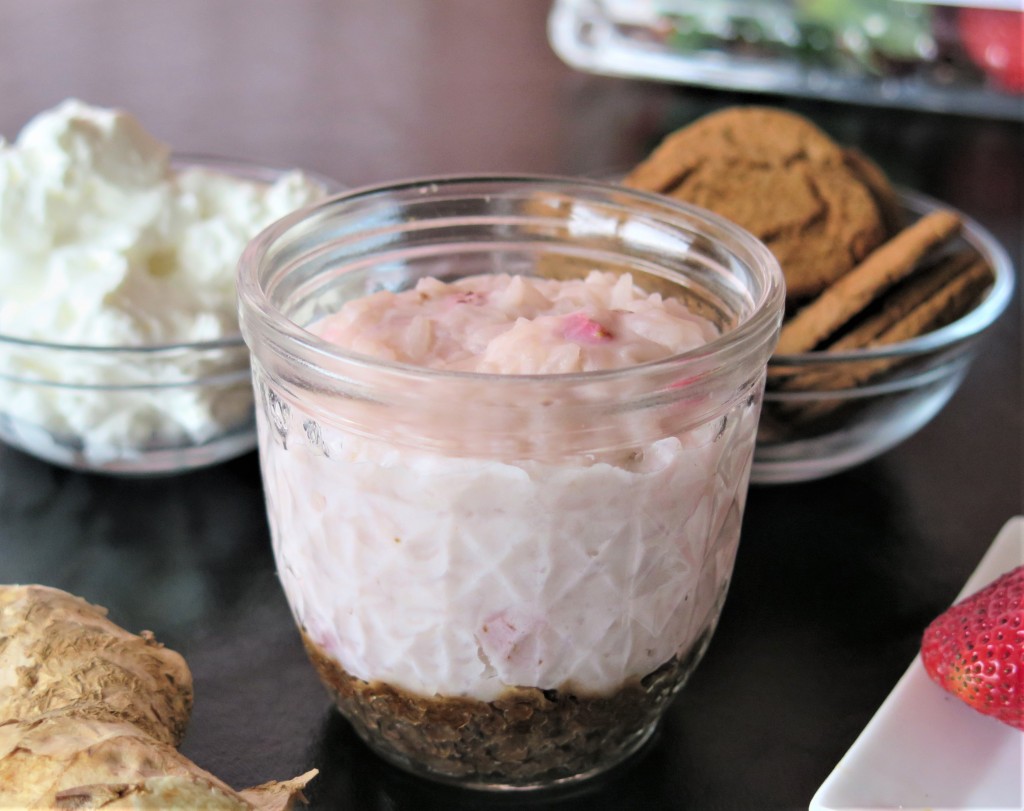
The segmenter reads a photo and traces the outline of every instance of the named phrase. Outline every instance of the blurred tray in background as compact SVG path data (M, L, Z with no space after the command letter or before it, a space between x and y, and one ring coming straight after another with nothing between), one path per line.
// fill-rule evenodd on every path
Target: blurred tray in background
M549 39L556 53L569 65L588 72L754 92L770 93L1024 121L1024 17L1019 0L969 0L955 4L909 0L555 0L549 19Z

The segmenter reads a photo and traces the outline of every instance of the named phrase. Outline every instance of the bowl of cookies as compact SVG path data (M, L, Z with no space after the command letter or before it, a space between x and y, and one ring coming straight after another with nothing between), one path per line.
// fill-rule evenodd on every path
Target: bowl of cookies
M751 477L757 483L784 483L822 478L860 464L887 451L926 425L955 394L990 328L1010 302L1014 281L1012 261L995 238L971 218L932 198L894 186L870 158L838 144L804 117L770 107L743 107L720 110L670 135L623 180L625 185L671 196L712 210L746 228L769 247L781 264L787 285L787 309L776 349L770 361Z

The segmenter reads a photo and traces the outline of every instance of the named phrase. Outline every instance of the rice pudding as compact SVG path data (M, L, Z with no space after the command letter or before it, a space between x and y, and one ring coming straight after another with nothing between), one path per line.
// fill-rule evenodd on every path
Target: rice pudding
M242 330L252 351L264 491L279 576L312 661L345 717L378 754L417 774L479 788L537 788L602 772L642 746L700 658L720 614L736 553L767 359L777 334L783 295L779 268L763 245L727 223L686 208L587 180L446 178L351 192L278 222L249 245L238 270Z
M443 455L406 446L382 425L379 439L333 429L289 403L290 421L306 429L282 433L264 413L261 423L264 471L277 561L283 585L316 660L334 681L366 684L426 707L451 699L463 708L508 700L525 689L613 706L619 692L634 693L645 676L676 670L716 617L735 554L756 412L751 403L691 430L600 453L556 453L556 461L500 455L479 458L456 445ZM711 324L692 315L679 301L639 291L628 274L591 273L584 279L564 281L501 275L470 277L448 284L429 277L401 294L384 291L351 302L310 329L334 345L382 359L453 371L495 374L562 374L620 368L672 356L701 346L718 333ZM649 709L632 700L601 724L645 728ZM452 761L466 767L466 753L453 748ZM534 743L547 747L548 729ZM492 722L495 710L480 708Z

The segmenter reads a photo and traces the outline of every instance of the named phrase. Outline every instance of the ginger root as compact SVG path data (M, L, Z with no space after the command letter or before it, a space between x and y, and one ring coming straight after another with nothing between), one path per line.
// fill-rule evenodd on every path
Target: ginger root
M291 780L237 792L177 752L191 711L193 695L191 674L182 656L159 644L148 631L134 636L107 619L105 610L65 592L44 586L0 586L0 807L73 809L162 808L275 811L291 808L316 770Z

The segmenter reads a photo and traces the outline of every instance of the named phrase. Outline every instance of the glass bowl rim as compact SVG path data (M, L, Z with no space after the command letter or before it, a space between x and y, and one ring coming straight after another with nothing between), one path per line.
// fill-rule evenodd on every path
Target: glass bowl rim
M484 173L450 173L393 180L350 188L291 213L273 223L248 243L239 266L257 267L265 250L294 227L320 211L338 203L390 192L466 184L502 183L536 187L546 184L616 194L642 201L660 212L681 215L692 223L700 222L736 240L746 254L766 263L766 285L749 316L738 326L693 349L656 360L620 368L571 373L515 374L439 370L408 363L386 360L345 350L327 342L292 321L271 303L253 274L240 273L238 292L244 323L247 313L260 318L269 329L274 339L310 355L414 380L443 380L486 381L498 386L528 385L535 382L586 383L701 363L751 343L773 323L777 333L784 294L784 282L777 260L765 246L742 227L706 209L657 194L629 188L606 180L557 174L488 172Z

